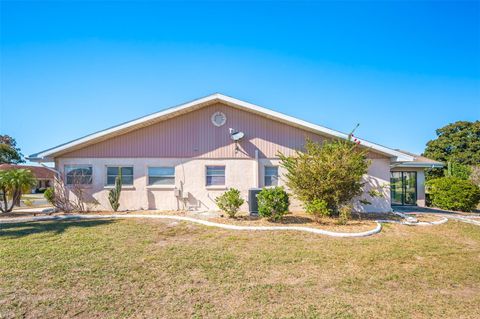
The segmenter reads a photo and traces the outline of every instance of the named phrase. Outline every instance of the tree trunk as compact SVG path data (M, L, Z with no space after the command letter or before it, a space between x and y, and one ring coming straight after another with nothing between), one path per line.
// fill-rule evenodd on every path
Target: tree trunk
M3 187L2 192L3 205L1 205L0 209L2 213L6 213L7 211L8 205L8 201L6 193L6 189L4 188Z
M12 204L11 205L9 209L7 209L7 212L11 212L16 204L18 201L18 203L20 202L21 194L21 190L17 189L16 188L13 192Z

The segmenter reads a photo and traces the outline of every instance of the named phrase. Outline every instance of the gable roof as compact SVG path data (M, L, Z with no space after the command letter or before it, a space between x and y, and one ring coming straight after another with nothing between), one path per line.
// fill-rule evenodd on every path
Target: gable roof
M115 136L123 134L179 115L184 114L214 103L220 102L233 107L255 113L268 118L318 134L329 137L335 137L345 139L349 138L347 134L318 125L283 114L260 106L218 93L211 95L160 111L134 120L117 125L54 147L29 156L28 159L32 161L50 161L54 158L71 151L100 142ZM361 139L359 139L363 146L390 157L394 157L396 161L413 161L414 157L409 154Z

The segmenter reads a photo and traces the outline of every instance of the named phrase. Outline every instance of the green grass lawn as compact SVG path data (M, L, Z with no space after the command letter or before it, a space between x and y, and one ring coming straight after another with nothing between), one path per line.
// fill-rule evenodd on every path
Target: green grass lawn
M388 224L380 235L359 239L336 239L306 233L286 232L236 232L171 221L141 220L88 220L0 225L0 317L44 318L67 317L90 318L94 317L199 318L369 318L480 318L480 227L456 222L433 227L412 227Z

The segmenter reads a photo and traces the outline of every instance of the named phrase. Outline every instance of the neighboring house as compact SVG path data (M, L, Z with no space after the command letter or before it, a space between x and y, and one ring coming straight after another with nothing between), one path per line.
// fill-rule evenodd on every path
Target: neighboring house
M130 210L145 209L171 210L182 209L216 210L215 198L231 187L240 189L245 199L249 188L284 185L282 178L283 170L279 165L278 152L294 154L295 150L302 150L306 137L319 142L334 138L348 138L345 134L221 94L214 94L92 134L30 156L29 160L41 162L54 162L57 169L66 176L65 180L67 185L72 183L75 176L79 176L86 189L101 205L98 209L109 209L108 192L113 186L117 175L122 172L123 188L121 196L121 208ZM424 181L424 169L442 165L437 162L405 152L385 147L362 139L360 145L367 149L371 164L365 180L369 187L381 188L383 196L373 199L371 205L364 206L356 201L355 206L357 210L379 212L391 210L391 204L416 204L423 206L425 202ZM392 177L394 188L392 201L388 186ZM292 210L301 209L295 201Z
M53 170L44 167L36 166L19 165L11 164L0 164L0 171L3 170L22 169L26 169L30 170L36 179L38 184L31 188L31 193L43 192L47 187L53 186L54 176L55 174Z

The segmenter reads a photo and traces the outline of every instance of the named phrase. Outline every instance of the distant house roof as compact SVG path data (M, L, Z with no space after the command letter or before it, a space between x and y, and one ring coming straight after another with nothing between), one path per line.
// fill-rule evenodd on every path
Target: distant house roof
M41 162L51 160L73 150L93 144L164 120L198 109L216 102L220 102L233 107L261 115L265 117L297 127L325 136L347 139L348 134L334 130L302 120L247 102L221 94L217 93L211 95L148 115L92 134L80 138L54 147L29 156L29 160ZM358 138L363 146L400 161L412 161L413 157L406 153Z
M22 169L26 169L30 170L35 177L35 178L40 179L54 179L54 177L55 173L51 170L47 168L38 166L17 165L13 164L0 164L0 171L3 170Z

